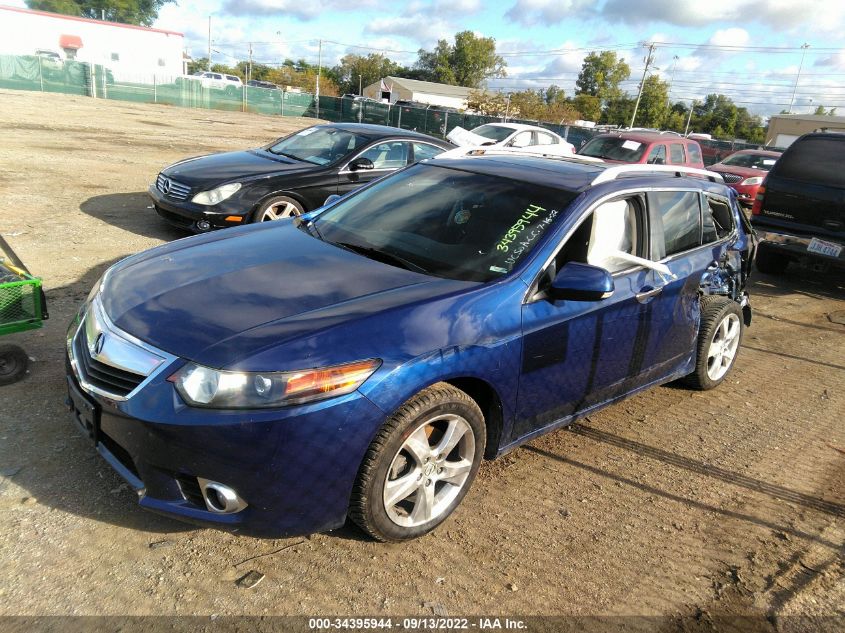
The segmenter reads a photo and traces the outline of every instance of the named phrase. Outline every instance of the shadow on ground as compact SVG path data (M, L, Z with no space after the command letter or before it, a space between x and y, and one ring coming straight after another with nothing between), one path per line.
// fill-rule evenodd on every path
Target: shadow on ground
M152 205L152 201L146 192L129 192L101 195L92 197L83 202L80 206L81 211L91 216L114 226L141 236L169 241L190 235L191 234L172 226L157 215Z

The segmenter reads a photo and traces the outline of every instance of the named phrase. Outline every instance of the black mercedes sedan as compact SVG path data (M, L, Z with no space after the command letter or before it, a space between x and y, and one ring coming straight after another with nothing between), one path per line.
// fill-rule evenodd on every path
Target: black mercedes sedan
M334 194L342 195L374 179L418 161L435 156L454 147L449 143L420 133L379 125L343 123L314 126L301 130L261 148L196 157L178 162L163 169L149 188L157 213L171 224L195 232L295 216L322 206L327 197Z

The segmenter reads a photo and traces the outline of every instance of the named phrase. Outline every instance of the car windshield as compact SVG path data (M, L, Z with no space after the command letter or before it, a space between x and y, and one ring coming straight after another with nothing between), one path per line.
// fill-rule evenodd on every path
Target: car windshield
M367 139L348 130L325 126L316 126L299 131L266 148L271 153L319 165L326 165L337 161L364 144Z
M486 124L470 130L471 132L477 135L499 142L504 140L514 133L514 129L507 127Z
M587 142L578 152L578 154L604 159L615 160L627 162L637 162L641 160L646 150L647 145L641 142L617 137L596 137Z
M737 153L722 161L722 164L726 165L758 169L768 171L773 167L777 159L771 156L758 154L741 154Z
M506 275L531 252L576 194L506 178L463 171L427 164L418 164L380 181L323 212L314 222L316 232L323 239L377 260L444 278L484 282Z

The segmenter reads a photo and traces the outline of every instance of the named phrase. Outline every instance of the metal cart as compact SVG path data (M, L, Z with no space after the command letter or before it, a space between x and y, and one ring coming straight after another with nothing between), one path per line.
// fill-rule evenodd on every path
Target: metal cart
M48 317L46 302L40 279L32 276L2 236L0 236L0 336L23 331L40 328ZM17 345L0 343L0 386L13 383L21 379L26 373L29 359L24 350Z

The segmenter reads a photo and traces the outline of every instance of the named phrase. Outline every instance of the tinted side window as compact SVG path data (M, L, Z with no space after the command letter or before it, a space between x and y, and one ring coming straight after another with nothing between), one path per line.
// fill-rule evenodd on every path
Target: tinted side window
M685 153L683 144L679 143L671 143L670 146L670 158L672 164L684 164L686 161Z
M661 165L666 163L666 149L665 145L660 144L653 147L651 151L648 156L647 163L650 164L659 164Z
M699 202L699 195L695 192L679 191L649 192L648 201L650 210L651 258L657 260L699 246L701 242L701 214Z
M374 169L396 169L404 166L408 163L409 145L407 142L395 141L377 144L371 147L360 155L361 158L368 158L374 163Z
M840 139L811 137L799 140L792 144L776 163L771 172L780 177L838 187L845 187L845 172L842 168L842 161L845 156L845 135Z
M696 164L702 164L703 160L700 148L696 143L690 143L687 147L691 163Z

